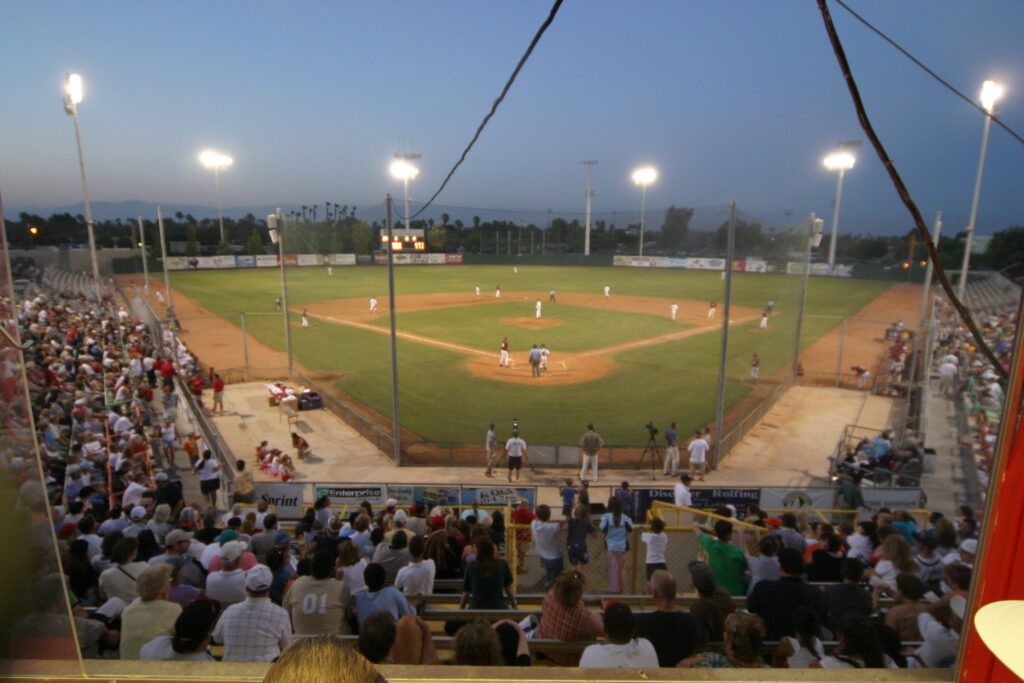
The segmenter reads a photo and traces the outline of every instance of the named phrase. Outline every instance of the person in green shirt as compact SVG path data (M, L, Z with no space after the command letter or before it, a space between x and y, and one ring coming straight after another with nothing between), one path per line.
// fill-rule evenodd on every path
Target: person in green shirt
M733 527L732 523L725 520L720 520L715 522L713 530L695 523L694 529L698 534L698 541L708 556L708 564L711 568L720 585L734 595L745 595L744 576L748 570L745 553L738 547L730 543Z

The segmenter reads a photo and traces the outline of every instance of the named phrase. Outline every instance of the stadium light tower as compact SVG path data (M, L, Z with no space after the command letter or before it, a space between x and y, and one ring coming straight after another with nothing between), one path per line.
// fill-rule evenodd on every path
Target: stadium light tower
M635 170L631 176L635 184L641 185L642 189L641 222L640 227L638 255L643 257L645 218L646 194L647 186L657 179L657 171L652 167L642 167Z
M991 123L995 115L995 105L1004 94L1005 90L1004 85L988 80L983 83L980 100L986 112L980 155L977 171L973 197L966 233L965 246L958 286L957 296L962 300L964 296L970 260L970 256L983 175Z
M829 273L833 271L834 267L837 244L839 215L845 171L852 169L855 164L855 157L847 151L840 151L827 155L823 160L824 166L831 171L838 171L838 180L833 212L833 216L828 257L828 263Z
M408 191L409 181L416 178L419 172L418 168L409 163L408 158L417 158L421 155L396 155L396 160L391 164L390 169L392 176L403 181L405 214L404 218L405 228L407 231L411 229L410 208L410 199Z
M205 150L199 154L199 159L205 168L214 171L219 220L220 234L221 242L225 241L225 231L223 217L220 185L219 180L219 175L220 171L229 168L233 163L233 159L229 156L221 154L212 150Z
M591 205L592 199L595 194L592 188L591 179L592 171L592 167L598 163L597 160L586 160L579 162L586 167L586 174L587 178L585 196L585 229L584 252L586 256L590 255L591 217Z
M80 134L77 112L77 106L83 99L83 82L80 74L67 74L65 85L66 96L63 101L65 111L73 120L83 191L83 201L89 244L95 291L97 299L101 299L100 290L100 280L94 234L94 223L92 217L90 200Z

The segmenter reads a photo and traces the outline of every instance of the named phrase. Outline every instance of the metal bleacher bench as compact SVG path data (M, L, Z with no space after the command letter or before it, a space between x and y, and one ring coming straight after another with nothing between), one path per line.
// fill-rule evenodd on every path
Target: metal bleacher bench
M280 413L284 415L287 419L289 432L297 425L299 416L296 410L290 406L283 404L279 406Z

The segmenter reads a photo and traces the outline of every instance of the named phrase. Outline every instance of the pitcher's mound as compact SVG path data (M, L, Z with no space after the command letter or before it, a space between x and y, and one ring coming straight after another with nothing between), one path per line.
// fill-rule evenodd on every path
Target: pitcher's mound
M556 353L551 358L548 369L538 378L533 377L527 353L521 352L512 354L514 364L510 367L499 367L497 353L493 356L477 356L469 359L467 366L472 375L508 382L541 385L558 385L588 382L599 379L609 374L613 368L612 362L601 356L590 356L583 359Z
M506 318L501 321L505 324L531 328L539 328L560 325L561 321L554 318L518 317L513 318Z

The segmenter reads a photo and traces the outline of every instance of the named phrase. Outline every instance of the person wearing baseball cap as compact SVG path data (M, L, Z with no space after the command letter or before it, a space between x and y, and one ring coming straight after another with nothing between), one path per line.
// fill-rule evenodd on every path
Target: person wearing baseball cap
M961 564L969 568L973 568L977 551L978 541L972 538L962 540L958 547L959 552L947 554L943 559L943 565L957 564Z
M197 599L184 608L175 622L173 635L158 636L141 647L139 659L146 661L198 661L211 662L215 660L207 651L212 631L219 611L214 601L207 599Z
M275 660L292 639L292 630L288 611L270 601L269 592L273 579L272 571L265 565L259 564L244 573L244 581L247 597L244 601L229 607L224 611L213 632L213 640L224 645L223 661L244 662L270 662Z
M165 536L164 543L165 549L164 553L150 558L148 562L151 566L162 563L169 563L173 560L181 560L183 564L180 570L181 574L180 581L196 588L205 588L206 574L202 567L189 551L189 546L193 537L192 533L183 529L178 528L172 530Z

